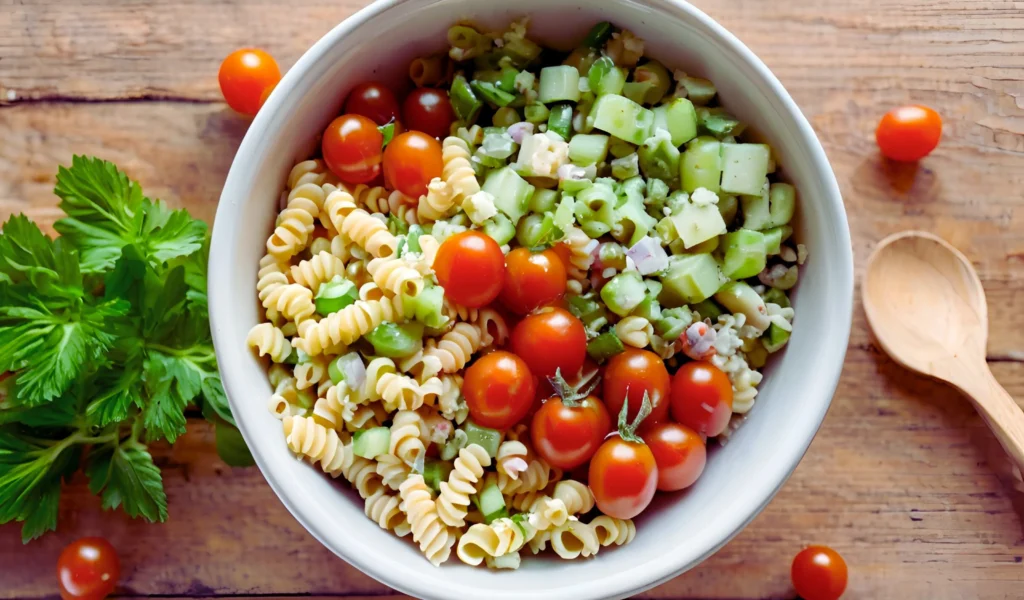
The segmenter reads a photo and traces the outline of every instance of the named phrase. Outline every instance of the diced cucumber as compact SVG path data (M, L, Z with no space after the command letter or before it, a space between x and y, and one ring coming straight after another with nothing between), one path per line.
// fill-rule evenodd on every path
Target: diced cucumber
M457 429L452 437L440 448L439 455L440 459L444 461L450 461L457 457L460 450L468 445L468 438L465 432L461 429Z
M647 292L642 277L635 271L626 271L615 276L602 287L600 294L608 309L620 316L626 316L642 302Z
M647 81L643 82L631 81L624 84L621 94L637 104L651 104L645 100L648 94L653 95L653 83Z
M562 198L554 212L554 225L563 232L567 231L575 222L574 211L575 201L573 197L567 195Z
M755 195L760 194L767 174L770 150L766 144L731 144L725 143L721 145L722 165L721 190L730 193L749 195Z
M694 138L697 134L697 117L695 109L691 101L684 98L675 98L652 109L655 115L654 129L663 128L669 132L673 145L678 147Z
M479 494L478 500L480 511L483 515L486 522L489 523L499 518L508 517L508 512L504 502L504 498L500 489L496 483L491 483L483 488Z
M467 436L467 445L472 444L478 444L493 458L496 454L501 441L501 433L496 430L480 426L471 421L468 421L462 426Z
M556 237L561 235L556 229L552 212L541 214L529 214L519 221L516 230L516 238L520 245L527 248L532 248L547 244L553 241Z
M617 221L622 229L613 235L621 242L631 247L650 232L657 225L657 220L648 214L641 195L637 195L625 201L615 212Z
M658 202L666 200L670 189L667 182L656 178L650 178L647 182L647 187L646 192L647 198L647 202Z
M715 204L696 204L690 201L677 213L673 214L672 218L679 236L687 249L726 232L726 225Z
M774 288L768 288L762 296L766 304L769 303L773 303L785 308L787 308L791 306L790 302L784 291Z
M654 116L653 112L622 96L615 94L607 94L598 97L588 118L588 122L592 120L593 127L626 141L638 145L644 142L650 135L653 125Z
M747 283L740 281L733 281L722 286L715 294L715 300L727 309L733 313L743 313L746 317L748 323L760 331L764 331L770 323L764 301Z
M721 148L721 143L713 138L705 137L699 137L689 142L680 162L680 176L683 190L690 194L698 188L702 187L714 192L719 192L722 171Z
M737 196L728 194L720 194L719 197L718 208L723 220L727 225L732 223L737 215L739 204Z
M409 321L401 324L390 322L383 322L366 335L365 339L371 343L377 355L389 358L402 358L413 354L421 344L425 324L417 321Z
M569 139L569 145L568 152L570 160L573 164L583 167L603 162L605 161L608 153L609 145L609 136L602 134L578 134Z
M789 340L791 332L783 329L773 322L762 337L761 340L764 347L769 353L774 353L781 349Z
M617 198L611 186L601 181L596 181L592 186L582 191L577 195L574 207L574 215L581 228L590 237L595 239L610 231L611 226L615 219L615 206Z
M323 316L327 316L344 308L358 300L358 290L354 284L340 275L337 275L329 281L321 285L315 298L315 306L317 313Z
M664 286L658 298L663 306L676 307L700 302L710 297L722 286L724 279L720 271L718 264L710 254L680 255L674 257L666 274L660 278Z
M389 452L390 438L390 429L387 427L375 427L368 429L356 432L353 439L352 451L357 456L368 459L372 459Z
M610 164L612 177L623 180L638 176L640 172L639 165L638 154L634 152L625 156L612 160Z
M792 219L795 211L796 199L796 190L791 184L780 182L771 184L769 192L770 212L770 226L779 226L788 224Z
M695 105L706 105L716 94L716 89L713 83L709 80L696 77L685 76L679 80L686 92L687 96Z
M659 303L656 298L663 286L659 281L648 280L648 295L644 299L634 310L632 314L646 319L652 322L661 318L661 308ZM656 288L652 290L650 284L653 283L657 284Z
M572 65L559 65L542 68L540 72L539 97L540 102L547 104L564 101L578 102L580 98L579 81L579 71Z
M769 191L769 186L766 180L759 195L747 195L741 197L741 204L743 216L743 228L755 230L768 229L771 225Z
M444 288L437 286L428 286L417 295L412 301L414 314L413 315L416 319L427 327L436 328L441 327L446 324L448 319L442 312L444 296Z
M525 119L528 122L536 124L545 123L549 116L549 109L544 105L538 102L534 102L527 105L524 110Z
M560 179L558 190L568 197L575 195L593 185L592 181L588 179Z
M529 204L529 211L537 213L542 213L555 210L559 200L559 194L556 190L550 189L542 189L536 189L531 197Z
M724 310L713 300L709 298L701 302L695 304L690 307L692 311L698 314L701 319L709 319L713 322L717 322L719 316L724 315Z
M548 131L556 133L564 140L568 140L570 136L572 127L572 106L567 103L561 103L550 107L548 123Z
M423 475L425 483L431 487L436 493L440 493L440 483L447 481L453 467L451 463L443 460L427 459L425 462Z
M608 57L602 57L593 63L588 74L588 81L591 91L598 96L621 93L626 80L626 74L625 70L615 66L614 61Z
M741 122L730 114L723 108L718 107L714 108L699 107L695 110L698 118L699 131L704 135L710 135L715 137L720 140L731 140L742 133L744 126Z
M606 332L599 335L587 343L587 352L591 359L597 362L602 362L624 351L624 346L621 340L612 332Z
M671 87L672 81L671 76L665 67L657 61L652 60L635 68L633 74L634 82L645 85L645 89L638 102L642 104L656 104L662 100Z
M724 275L731 279L743 279L755 276L765 268L767 259L765 236L759 232L746 229L742 229L724 234L724 257L722 269Z
M704 241L689 248L684 248L684 252L688 254L704 254L711 253L718 249L720 242L722 236L715 236Z
M528 203L534 192L535 188L508 166L489 173L481 189L495 196L495 206L515 224L527 211Z
M789 238L792 233L792 227L786 225L774 227L761 232L764 234L766 251L768 255L776 255L780 253L781 249L781 244Z
M670 182L674 181L678 177L680 153L665 130L659 130L641 145L638 151L639 163L640 168L648 179L655 178Z

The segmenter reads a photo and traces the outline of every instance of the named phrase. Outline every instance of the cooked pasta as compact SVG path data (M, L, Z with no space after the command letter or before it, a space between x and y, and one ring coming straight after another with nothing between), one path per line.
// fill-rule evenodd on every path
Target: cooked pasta
M442 178L450 189L452 202L457 206L461 206L463 201L470 196L477 193L481 189L470 161L471 156L469 147L465 141L455 136L447 136L443 142L443 165Z
M596 533L590 525L576 520L569 520L551 530L550 544L555 553L561 558L570 560L582 557L588 557L596 555L600 548L600 544Z
M434 56L420 57L415 59L410 63L409 70L409 77L417 87L428 87L437 85L448 79L451 64L445 55L432 55Z
M322 251L313 255L310 259L301 261L296 265L291 267L291 277L294 282L310 289L315 295L322 285L337 276L343 276L345 272L345 264L341 259L326 251Z
M555 484L552 496L557 499L563 502L569 514L581 514L589 512L594 507L595 501L593 495L588 486L580 482L573 480L563 480Z
M269 323L262 323L253 327L247 336L246 344L257 350L260 356L269 356L273 362L280 363L288 359L292 352L292 347L282 330Z
M349 345L385 321L400 322L405 320L408 309L401 296L371 301L358 301L318 321L306 320L299 324L297 340L293 340L293 345L311 356L323 353L325 348L341 344Z
M340 235L350 239L375 257L387 257L394 254L397 244L397 239L389 232L385 223L373 217L365 210L357 207L355 200L349 193L339 189L331 192L323 202L323 208L334 228L338 231Z
M573 227L566 232L564 242L569 249L569 267L567 271L568 278L567 283L567 290L572 293L581 294L588 286L589 281L588 272L594 261L594 251L598 246L598 241L590 238L581 229Z
M425 355L434 357L440 361L443 373L454 373L464 368L474 353L486 345L481 330L472 324L462 322L456 324L452 331L448 332L438 340L429 340L424 350Z
M353 198L356 204L364 208L371 213L387 213L391 210L388 201L389 192L384 187L378 186L371 187L360 184L351 189L345 188Z
M402 500L402 509L406 514L411 527L413 538L429 561L436 566L446 561L449 557L457 536L440 520L433 496L425 483L422 475L412 474L400 485L400 496Z
M260 268L257 275L257 290L259 299L265 308L271 308L267 301L267 297L275 293L277 289L292 282L289 278L288 274L288 264L279 262L277 257L267 253L260 261Z
M327 390L323 397L318 398L313 408L312 416L315 421L322 426L337 430L342 429L346 421L351 421L356 405L350 401L350 392L346 383L342 382Z
M298 284L286 284L278 287L268 294L263 304L269 309L277 310L284 318L297 322L301 322L312 316L316 310L313 301L313 294L310 289Z
M517 480L520 473L527 469L528 463L526 462L528 451L526 447L522 442L515 440L506 440L499 446L496 457L498 473L502 474L513 480Z
M475 566L481 564L485 558L502 556L518 551L532 536L532 531L528 524L515 522L508 518L500 518L489 524L473 524L459 540L457 551L458 558L464 563Z
M417 296L424 287L425 283L422 274L405 260L397 257L389 257L387 258L374 258L367 265L367 271L373 279L374 283L381 289L391 294L398 295L404 294L412 297Z
M649 345L653 334L653 327L647 319L639 316L631 315L622 319L614 325L614 332L623 344L637 348L644 348Z
M619 545L623 545L629 543L635 537L636 531L635 525L631 519L621 520L606 515L602 515L593 519L589 524L596 535L600 546Z
M386 454L377 457L376 471L381 476L383 484L394 490L398 490L402 482L409 476L412 471L410 466L399 457L394 454Z
M351 449L346 447L336 431L327 428L317 423L312 417L292 416L287 416L282 420L284 432L289 448L295 453L307 458L314 463L319 463L323 471L336 478L343 470L350 468L354 457L351 453Z
M476 485L483 475L484 469L491 465L491 459L486 450L478 444L471 444L459 452L459 456L455 459L453 469L447 481L440 483L440 490L437 502L438 512L441 518L448 526L461 527L466 524L464 519L467 513L471 495L477 492Z
M390 444L389 453L399 458L408 466L413 466L425 454L425 426L422 418L417 412L410 410L397 411L391 426Z
M365 500L364 510L367 517L378 524L383 529L393 531L400 537L407 535L411 530L406 516L400 509L401 499L396 495L388 493L383 487L376 490L369 496Z
M280 214L277 227L267 243L267 252L280 261L288 260L306 247L309 237L313 230L316 219L320 216L321 208L324 203L324 191L321 186L311 183L304 183L289 192L287 207Z
M309 388L329 380L328 373L328 362L326 358L322 356L304 356L295 366L294 370L296 383L296 387L301 390Z

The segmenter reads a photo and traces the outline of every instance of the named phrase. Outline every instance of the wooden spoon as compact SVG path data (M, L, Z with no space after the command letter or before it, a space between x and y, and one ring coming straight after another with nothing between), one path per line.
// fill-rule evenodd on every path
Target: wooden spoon
M911 231L893 235L881 241L869 259L862 287L863 302L870 325L882 348L897 362L910 369L951 384L969 397L1014 464L1015 487L1022 492L1021 473L1024 469L1024 412L993 376L986 362L988 322L985 294L975 270L963 254L943 240L929 233Z

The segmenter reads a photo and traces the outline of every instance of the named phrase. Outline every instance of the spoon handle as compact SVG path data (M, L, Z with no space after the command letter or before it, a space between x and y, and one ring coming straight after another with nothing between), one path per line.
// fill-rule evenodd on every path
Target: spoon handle
M962 388L973 400L978 411L1016 466L1015 478L1020 483L1024 469L1024 412L1016 402L994 377L990 369L986 366L977 370L976 377L972 378L973 383Z

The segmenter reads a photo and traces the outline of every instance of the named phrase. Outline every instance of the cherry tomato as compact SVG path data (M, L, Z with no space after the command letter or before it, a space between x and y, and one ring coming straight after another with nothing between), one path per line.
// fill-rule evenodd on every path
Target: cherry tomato
M564 309L549 307L541 310L522 319L513 330L511 336L511 350L524 359L534 374L540 377L553 377L559 369L563 376L571 377L580 371L586 357L586 329L580 320Z
M393 92L380 82L366 82L356 86L349 94L344 105L344 113L355 114L367 117L379 125L384 125L398 117L399 111L398 102Z
M261 110L264 105L269 97L276 87L277 83L274 83L266 88L260 96L259 107Z
M240 113L248 115L255 115L261 105L261 98L267 88L278 83L281 78L279 67L271 55L262 50L251 48L244 48L231 53L222 61L218 74L218 81L225 100L230 107Z
M618 415L628 394L628 422L632 422L639 412L645 391L648 395L652 405L652 411L645 421L648 425L664 421L668 413L670 377L662 359L652 352L628 347L625 351L611 358L605 366L603 399L611 415Z
M566 284L566 270L557 253L550 249L535 253L526 248L519 247L506 254L506 272L501 297L503 303L511 310L520 314L524 314L555 301L564 295Z
M508 352L498 350L479 358L465 371L463 390L471 418L480 425L498 429L505 429L519 422L530 409L534 399L535 387L534 378L525 362L517 356Z
M433 178L441 176L443 167L441 144L430 136L418 131L408 131L395 136L384 151L384 170L386 179L397 189L411 198L418 198L427 193L427 185Z
M120 562L116 551L106 539L95 537L80 538L66 546L58 558L57 575L61 597L65 600L102 600L113 592L120 576Z
M577 406L568 407L559 396L551 396L542 406L532 418L530 431L535 451L552 466L565 470L570 470L589 461L613 427L607 410L597 397L589 396L580 401Z
M795 588L799 596L804 600L838 600L845 590L847 584L848 572L847 566L843 558L834 550L826 546L808 546L796 555L793 561L791 569L791 577Z
M659 474L657 489L663 491L674 491L686 488L693 484L702 473L706 463L706 448L704 440L692 429L678 424L670 423L659 423L646 427L641 427L641 436L654 454Z
M436 138L443 138L449 135L450 126L456 118L446 91L432 88L417 88L408 95L403 103L402 112L407 127L411 130L420 131Z
M637 516L649 505L656 491L658 482L658 469L652 450L646 444L625 440L618 436L613 436L603 443L592 458L589 467L589 486L594 495L597 506L605 514L615 518L628 519Z
M876 141L882 154L888 158L898 161L917 161L931 153L939 143L942 131L942 120L939 114L931 108L919 105L910 105L895 108L884 115L876 130Z
M364 116L348 114L336 118L325 130L322 142L322 151L325 162L332 172L344 182L352 184L364 184L373 180L380 174L381 170L383 136L372 121Z
M487 235L475 230L470 230L450 236L442 243L436 254L433 266L438 282L445 290L445 294L455 303L474 308L483 307L492 302L500 292L504 275L504 257L498 244Z
M732 385L725 373L710 363L703 361L694 361L683 365L672 378L671 391L671 412L675 421L692 429L704 436L711 437L721 434L727 427L732 414L733 394Z

